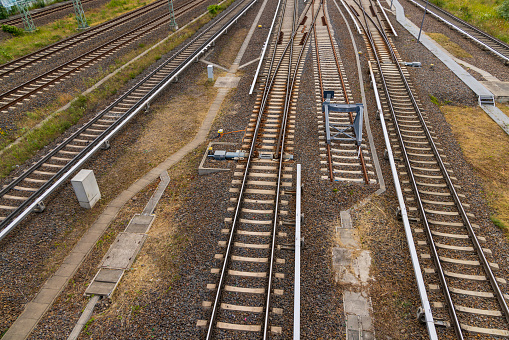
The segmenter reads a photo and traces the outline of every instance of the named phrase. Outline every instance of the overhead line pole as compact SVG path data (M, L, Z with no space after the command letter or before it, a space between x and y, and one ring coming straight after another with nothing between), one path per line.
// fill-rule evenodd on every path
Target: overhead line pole
M173 0L168 0L169 4L170 20L170 30L174 31L178 30L178 25L176 22L174 13Z
M33 21L29 11L27 1L23 0L18 1L16 0L15 3L18 8L20 12L23 24L25 31L29 32L33 32L37 29Z
M89 28L89 26L86 20L85 14L82 5L81 0L72 0L73 5L75 13L75 15L78 25L78 30L83 29Z

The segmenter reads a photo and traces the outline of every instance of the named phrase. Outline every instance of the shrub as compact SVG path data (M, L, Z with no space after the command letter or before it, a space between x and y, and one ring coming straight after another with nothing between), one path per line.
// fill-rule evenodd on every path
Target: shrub
M216 4L217 5L211 5L207 7L207 9L210 15L215 16L216 16L221 9L222 9L221 6Z
M472 17L472 13L467 5L464 5L460 7L460 11L462 12L462 16L465 21L469 21Z
M509 21L509 0L505 0L497 9L497 11L498 15L504 19Z
M1 26L3 31L11 34L14 36L19 36L23 35L24 31L21 29L17 27L9 25L3 25Z
M7 19L9 16L9 14L6 8L0 3L0 20Z
M32 8L36 9L39 8L44 8L46 6L46 2L45 4L44 0L37 0L37 1L33 3Z

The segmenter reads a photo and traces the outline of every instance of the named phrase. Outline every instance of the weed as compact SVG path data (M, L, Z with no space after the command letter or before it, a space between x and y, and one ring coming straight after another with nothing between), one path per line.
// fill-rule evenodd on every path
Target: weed
M433 103L438 106L440 106L440 103L438 99L434 96L430 94L429 95L430 99L432 102Z
M442 101L441 101L434 96L430 94L429 95L430 99L432 103L438 106L441 106L446 105L451 103L452 102L448 100Z
M334 187L333 192L338 192L338 190L339 189L335 188Z
M207 9L209 13L212 17L215 17L222 9L223 8L219 5L215 4L216 5L211 5L207 7Z
M443 0L431 0L431 3L435 4L436 6L443 7L445 5L445 1Z
M460 10L462 14L463 19L467 21L470 21L468 20L472 19L472 14L469 7L466 5L464 5L460 7Z
M505 0L497 9L497 14L502 18L508 21L509 21L509 0Z
M21 29L15 26L7 25L2 25L2 31L12 34L14 36L22 36L24 33L25 32Z
M39 8L43 8L47 5L46 4L44 0L38 0L34 2L33 3L32 8L35 9Z
M0 4L0 20L7 19L9 16L9 14L7 10L2 4L1 2Z
M491 221L499 228L502 230L508 231L506 230L509 229L509 226L504 223L504 222L497 218L492 215L493 216L490 216Z
M83 328L84 333L85 331L88 336L89 334L89 332L87 332L88 327L94 322L95 318L91 317L93 318L89 319L85 325L84 330Z

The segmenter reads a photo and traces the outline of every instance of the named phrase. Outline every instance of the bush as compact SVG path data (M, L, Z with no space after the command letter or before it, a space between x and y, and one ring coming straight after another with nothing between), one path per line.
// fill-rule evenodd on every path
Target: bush
M46 6L46 2L45 4L44 0L37 0L34 4L33 2L33 7L31 7L35 9L40 8L44 8Z
M9 25L1 25L2 31L12 34L14 36L20 36L24 34L24 31L21 29L17 27Z
M210 15L215 16L219 13L218 12L222 10L221 6L216 4L217 5L211 5L207 7L207 9Z
M6 8L0 3L0 20L7 19L9 16L9 14Z
M498 15L504 19L509 21L509 0L505 0L497 9L497 11Z

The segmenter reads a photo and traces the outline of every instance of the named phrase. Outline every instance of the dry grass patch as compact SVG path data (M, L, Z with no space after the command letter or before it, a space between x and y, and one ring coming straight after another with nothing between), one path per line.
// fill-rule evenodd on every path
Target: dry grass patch
M208 111L210 104L217 92L216 88L205 85L207 80L205 73L198 80L196 85L185 90L179 95L174 97L167 103L153 106L154 116L146 125L141 125L137 128L142 129L142 134L123 156L116 162L108 180L113 182L124 181L127 174L134 179L139 177L163 161L170 155L192 140L197 132Z
M174 218L182 205L187 204L188 187L196 173L197 166L204 151L205 145L203 145L170 169L169 173L171 180L155 211L156 217L148 233L148 237L135 262L130 270L126 272L112 297L112 305L104 312L94 317L97 321L93 326L92 332L100 333L112 323L119 318L121 327L127 327L150 301L149 293L154 291L169 293L173 288L174 282L179 279L179 268L182 263L182 251L189 245L189 236L183 228Z
M451 41L450 38L443 34L439 33L427 33L428 37L429 36L438 43L450 53L457 58L462 59L468 58L472 58L472 55L471 55L457 44Z
M509 136L480 108L445 106L440 108L451 126L456 138L459 142L464 156L473 167L481 178L490 205L495 212L492 216L492 221L500 227L509 229ZM505 110L509 111L506 105Z
M233 35L226 35L225 37L227 42L225 47L221 49L218 59L219 64L228 68L233 64L238 53L239 49L245 38L248 32L248 28L238 29Z

